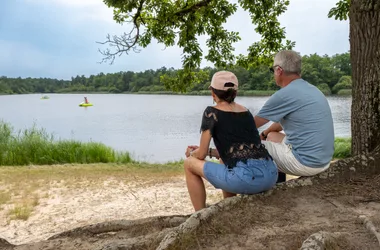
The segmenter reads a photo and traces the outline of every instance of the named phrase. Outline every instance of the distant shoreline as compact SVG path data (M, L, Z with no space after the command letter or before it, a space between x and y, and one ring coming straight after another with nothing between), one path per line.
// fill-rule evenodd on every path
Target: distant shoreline
M147 92L143 91L137 92L130 92L114 93L97 91L93 92L77 92L79 91L71 92L62 92L42 93L24 93L27 94L39 94L43 95L54 94L120 94L151 95L171 95L194 96L207 96L211 93L207 90L202 90L202 91L182 93L173 92L169 91ZM246 91L242 90L238 92L238 96L244 96L257 97L270 96L276 92L278 90L268 90L264 91L258 90L250 90ZM351 92L346 92L335 94L324 94L327 96L352 96ZM20 94L16 94L0 93L0 95L22 95Z

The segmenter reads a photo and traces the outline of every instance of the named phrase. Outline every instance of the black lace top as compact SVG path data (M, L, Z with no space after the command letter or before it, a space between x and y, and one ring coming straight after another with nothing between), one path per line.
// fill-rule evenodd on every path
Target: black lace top
M201 131L210 130L215 145L219 153L220 157L228 168L232 168L235 167L237 162L241 161L245 162L249 159L269 158L270 156L264 145L261 142L258 131L255 124L253 116L250 111L240 112L232 112L219 110L210 106L205 109L202 120Z

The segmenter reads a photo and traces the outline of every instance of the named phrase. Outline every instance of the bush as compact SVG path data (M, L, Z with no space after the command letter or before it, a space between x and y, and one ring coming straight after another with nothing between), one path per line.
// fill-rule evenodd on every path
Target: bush
M337 95L348 96L352 95L352 90L350 89L341 89L337 94Z
M108 92L111 93L121 93L121 91L117 88L113 86L109 88Z
M98 92L109 92L109 87L103 86L98 88Z
M329 86L327 85L329 84L324 83L322 84L317 85L317 88L325 95L331 95L331 90Z
M151 91L157 92L166 91L167 91L165 87L161 85L154 85L151 87Z
M345 89L352 89L352 81L350 76L342 76L338 82L333 88L332 90L334 94L337 94L340 90Z
M351 155L351 138L342 138L336 137L334 143L334 149L335 147L333 158L337 159L350 157Z
M144 86L142 87L137 91L141 92L139 91L144 92L151 92L151 86Z

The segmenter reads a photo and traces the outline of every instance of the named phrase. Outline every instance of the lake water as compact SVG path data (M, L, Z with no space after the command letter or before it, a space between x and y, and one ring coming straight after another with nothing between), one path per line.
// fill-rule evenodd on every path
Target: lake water
M46 129L47 132L54 134L56 138L69 139L74 139L86 142L91 141L101 142L118 150L129 151L134 159L151 162L166 162L183 158L186 147L191 144L199 144L200 133L199 132L202 114L206 106L213 104L210 96L184 96L164 95L94 94L85 95L94 106L85 108L77 106L83 99L83 94L49 94L50 99L42 100L40 94L25 95L0 96L0 119L10 123L16 129L30 128L33 124ZM350 125L351 97L327 97L332 110L334 122L335 136L347 137L351 134ZM255 115L269 97L239 97L235 100L245 106Z

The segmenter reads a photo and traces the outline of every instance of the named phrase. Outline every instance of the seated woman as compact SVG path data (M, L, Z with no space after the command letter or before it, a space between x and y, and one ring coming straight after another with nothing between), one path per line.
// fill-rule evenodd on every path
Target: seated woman
M219 71L214 74L210 86L212 98L217 105L207 107L204 112L202 120L200 146L188 146L185 154L187 158L184 163L187 187L195 211L205 208L206 202L206 195L205 188L202 177L209 181L215 188L222 189L224 199L239 194L253 194L262 192L270 189L276 184L278 173L277 168L271 157L262 143L252 115L244 106L237 104L234 100L236 96L238 87L238 79L232 72L224 71ZM204 161L207 155L221 159L219 163ZM211 138L213 138L216 149L209 148Z

